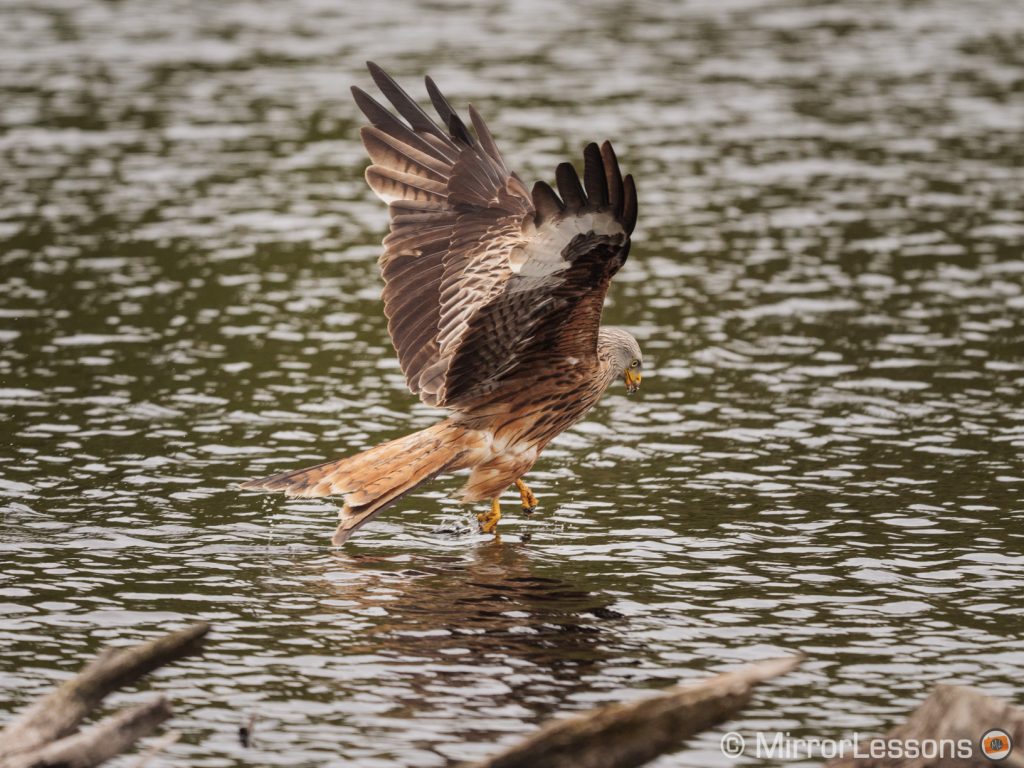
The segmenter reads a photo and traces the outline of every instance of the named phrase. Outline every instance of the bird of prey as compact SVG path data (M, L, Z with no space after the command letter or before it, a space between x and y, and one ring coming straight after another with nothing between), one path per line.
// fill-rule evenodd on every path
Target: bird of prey
M583 417L616 379L623 378L629 394L640 386L643 361L639 344L629 332L599 324L608 285L627 257L637 214L637 195L632 176L622 176L611 144L585 147L583 182L570 162L556 167L557 192L541 180L530 190L508 166L477 110L469 106L470 130L428 76L424 82L438 119L432 118L380 67L368 62L370 74L394 112L357 87L351 88L356 104L369 121L360 134L372 163L364 175L371 189L388 204L390 227L379 262L384 282L383 301L389 333L408 386L426 404L450 410L449 417L432 426L349 457L244 483L242 488L281 491L296 497L344 496L333 544L340 545L358 528L418 486L440 474L470 469L461 502L490 501L490 510L477 515L482 532L493 532L501 516L499 496L515 484L525 512L532 512L538 501L523 480L548 442Z

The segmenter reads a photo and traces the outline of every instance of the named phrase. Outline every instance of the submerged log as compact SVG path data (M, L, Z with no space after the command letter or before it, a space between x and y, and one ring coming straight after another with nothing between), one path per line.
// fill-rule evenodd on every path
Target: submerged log
M1024 743L1024 710L972 688L960 686L937 685L925 701L908 716L907 720L878 739L896 742L905 753L907 745L916 744L921 755L914 757L869 757L866 744L859 749L865 756L847 756L830 761L826 768L991 768L995 763L984 756L980 749L980 742L984 734L997 727L1010 736L1015 751L997 764L1008 768L1024 766L1019 750ZM927 756L922 748L925 741L929 743ZM967 751L969 744L970 758L959 753Z
M30 751L7 758L0 764L5 768L42 768L46 766L65 768L88 768L98 765L125 752L139 739L149 734L171 715L171 707L163 696L156 700L124 710L88 729Z
M477 764L476 768L633 768L678 748L684 740L734 715L748 703L757 684L791 671L802 661L802 657L793 656L758 662L702 682L673 687L638 701L611 705L551 723L529 738L494 757Z
M80 733L75 733L82 722L111 692L133 683L154 669L198 651L210 627L205 623L198 623L136 646L105 650L79 673L33 704L8 724L0 734L0 768L26 768L30 766L66 766L70 768L85 768L96 765L127 750L140 738L150 733L171 714L170 705L162 698L125 710Z

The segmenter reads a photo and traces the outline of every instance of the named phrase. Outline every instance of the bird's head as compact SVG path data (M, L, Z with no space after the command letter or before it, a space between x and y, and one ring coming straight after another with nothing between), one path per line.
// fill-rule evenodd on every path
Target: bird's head
M622 375L629 395L638 391L642 379L643 359L641 350L638 342L629 332L618 328L610 327L600 329L598 344L598 354L600 358L608 362L612 374L611 379Z

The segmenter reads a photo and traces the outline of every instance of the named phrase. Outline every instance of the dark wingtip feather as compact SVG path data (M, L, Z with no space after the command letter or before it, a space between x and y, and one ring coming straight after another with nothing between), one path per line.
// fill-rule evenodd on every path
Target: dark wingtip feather
M382 93L390 99L389 90L402 90L395 80L380 66L371 61L367 61L366 66L372 78Z
M427 92L435 109L452 136L470 147L475 146L476 142L459 116L430 76L426 76L425 81Z
M628 234L632 234L637 220L638 204L635 183L632 175L627 175L624 180L624 199L622 219L623 226Z
M617 218L621 218L623 210L623 179L613 147L609 141L605 141L601 147L601 151L608 189L609 197L609 204Z
M364 115L372 124L377 125L380 121L381 113L387 111L376 100L360 87L353 85L350 89L353 99L360 110Z
M442 131L411 96L385 71L379 66L372 62L367 62L367 67L376 85L401 116L405 118L415 130L434 134L445 139Z
M389 80L393 82L392 78L388 75L382 67L376 63L368 60L365 64L371 76L378 85L380 80Z
M450 160L448 152L443 148L430 143L415 133L415 131L359 87L353 85L350 90L357 106L370 122L374 126L400 141L442 162Z
M584 182L590 208L602 208L608 206L608 191L603 160L600 149L596 143L591 142L584 148Z
M371 95L357 86L351 86L351 92L356 105L364 115L373 125L389 130L396 126L400 130L407 127Z
M566 208L573 211L578 210L585 205L586 199L577 172L571 163L563 162L556 167L556 180L559 192L565 204Z
M548 219L560 217L564 210L563 204L554 191L546 182L539 181L534 184L532 192L532 198L536 216L535 220L539 224Z

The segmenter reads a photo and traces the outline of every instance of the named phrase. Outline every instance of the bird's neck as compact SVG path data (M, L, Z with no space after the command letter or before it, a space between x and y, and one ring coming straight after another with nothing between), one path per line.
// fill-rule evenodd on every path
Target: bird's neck
M614 356L609 350L599 348L598 352L599 374L599 379L602 391L606 390L614 381L617 376L621 375L621 371L617 369Z

